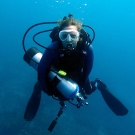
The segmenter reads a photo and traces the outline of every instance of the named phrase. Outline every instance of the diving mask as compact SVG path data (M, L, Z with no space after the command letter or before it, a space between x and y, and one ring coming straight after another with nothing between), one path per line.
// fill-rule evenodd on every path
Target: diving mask
M76 41L79 37L79 32L78 31L73 29L68 29L70 30L63 30L59 32L59 37L61 40L62 41Z

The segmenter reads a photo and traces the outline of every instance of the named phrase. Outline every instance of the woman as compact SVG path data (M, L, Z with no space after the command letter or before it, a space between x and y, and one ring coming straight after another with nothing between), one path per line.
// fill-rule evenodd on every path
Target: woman
M96 88L93 84L93 90L91 84L89 81L88 77L92 69L93 63L93 50L91 45L89 46L91 42L90 38L89 40L89 35L83 30L81 26L82 26L81 23L70 16L69 18L64 18L63 20L59 21L58 32L56 33L53 31L50 36L52 37L52 35L54 36L52 41L53 41L51 45L50 44L48 48L49 48L55 51L45 50L47 51L45 51L39 64L38 71L38 82L35 84L33 93L27 105L25 113L24 118L28 121L32 120L36 114L37 111L40 103L41 96L41 92L42 90L49 95L53 95L57 97L61 100L69 100L62 93L57 90L54 84L54 82L49 81L48 74L51 68L65 71L69 77L75 81L79 86L79 92L83 95L88 94L88 95L92 93Z

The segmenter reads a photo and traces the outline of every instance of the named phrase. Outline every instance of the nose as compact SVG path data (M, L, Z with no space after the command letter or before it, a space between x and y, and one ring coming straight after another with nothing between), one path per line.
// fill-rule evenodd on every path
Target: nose
M67 36L67 41L71 41L71 38L69 34Z

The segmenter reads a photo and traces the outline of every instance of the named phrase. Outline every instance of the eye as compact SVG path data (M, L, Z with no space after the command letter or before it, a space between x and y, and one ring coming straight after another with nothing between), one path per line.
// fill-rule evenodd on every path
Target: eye
M74 34L70 34L71 38L76 38L76 35Z
M67 33L63 33L62 36L63 38L67 38Z

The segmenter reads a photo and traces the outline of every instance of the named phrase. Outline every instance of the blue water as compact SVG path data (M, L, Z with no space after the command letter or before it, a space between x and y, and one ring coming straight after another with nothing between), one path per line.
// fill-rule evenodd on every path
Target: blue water
M22 46L22 38L25 31L32 25L39 22L50 21L57 21L70 13L74 14L74 17L81 20L85 24L92 26L96 33L96 37L93 43L95 57L93 69L89 79L93 80L97 77L101 78L107 85L112 93L129 109L129 113L125 116L116 116L107 106L98 90L88 97L89 105L78 109L68 103L66 108L58 123L51 134L54 135L78 135L76 134L85 135L135 135L135 82L134 84L135 76L135 33L135 7L134 9L135 1L133 0L101 0L103 1L95 0L91 1L91 0L40 0L0 0L0 117L0 135L46 135L50 134L47 128L56 116L59 109L59 103L46 95L47 94L42 93L42 98L39 110L35 118L32 122L26 122L23 118L24 111L29 98L33 90L33 86L37 80L37 74L35 70L24 62L23 59L24 52ZM43 51L43 50L35 45L32 40L32 34L41 30L53 28L56 25L47 25L45 26L40 26L32 30L28 35L26 39L26 50L34 46ZM38 38L44 45L48 46L51 40L49 38L48 33L47 33Z

